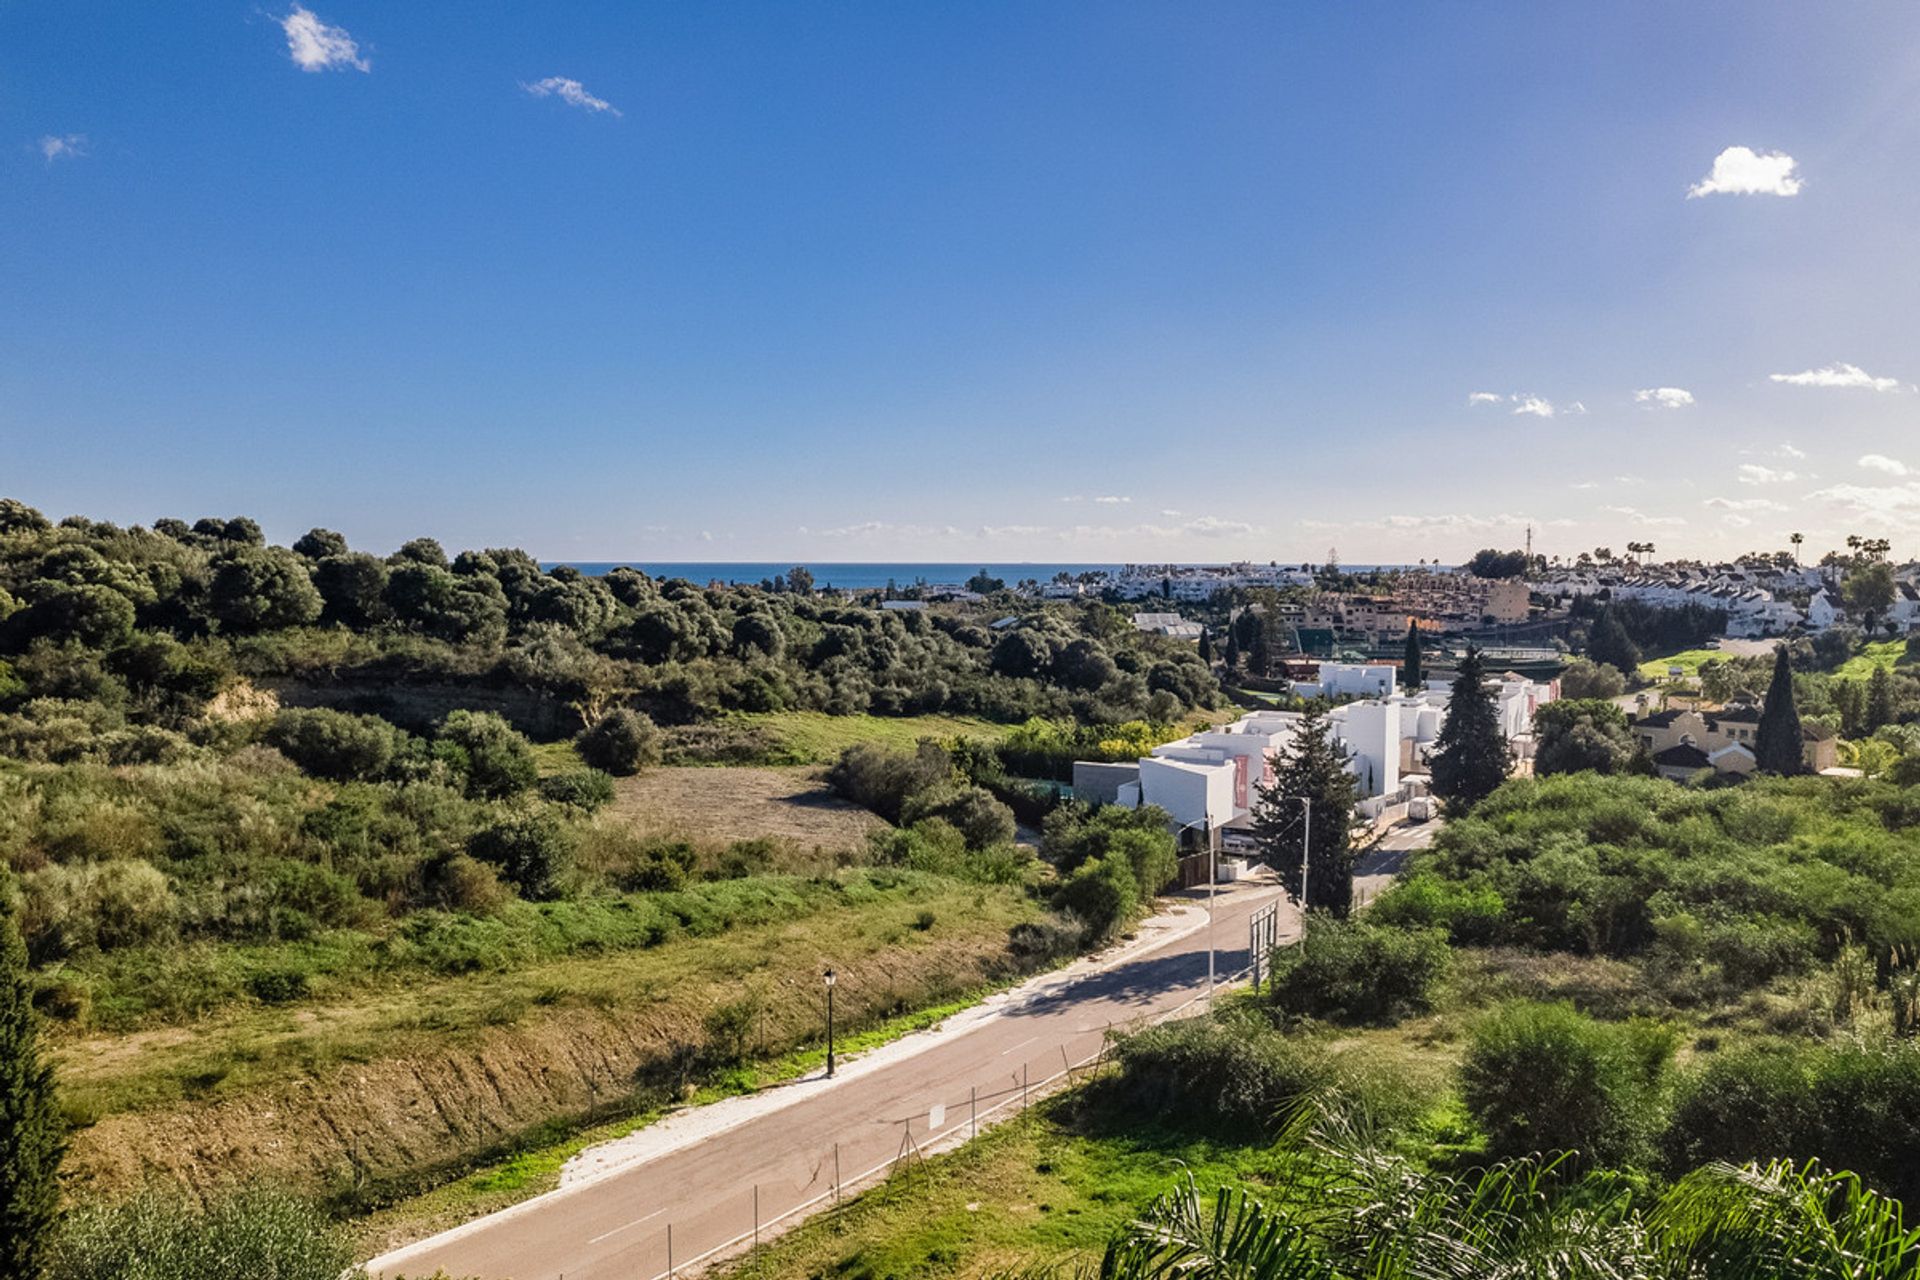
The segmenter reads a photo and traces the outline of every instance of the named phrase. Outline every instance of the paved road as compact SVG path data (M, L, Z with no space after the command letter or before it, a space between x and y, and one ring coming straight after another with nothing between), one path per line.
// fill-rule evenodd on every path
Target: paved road
M833 1198L836 1181L849 1190L915 1145L964 1139L975 1111L984 1121L1020 1108L1023 1078L1036 1091L1068 1065L1087 1062L1099 1052L1109 1027L1168 1013L1205 993L1208 932L1203 928L1157 945L1149 943L1074 976L1035 979L999 1012L908 1057L846 1072L846 1078L784 1087L793 1102L678 1149L559 1191L375 1260L369 1267L376 1276L449 1274L500 1280L655 1280L675 1266L683 1270L755 1227L789 1214L787 1224ZM1282 942L1297 935L1297 917L1272 880L1264 878L1221 891L1216 906L1217 972L1224 977L1248 965L1248 919L1256 909L1278 902Z
M1404 823L1391 827L1372 845L1366 848L1356 862L1354 872L1354 898L1356 905L1365 905L1383 892L1400 873L1410 852L1426 848L1444 825L1444 819L1434 818L1422 823Z

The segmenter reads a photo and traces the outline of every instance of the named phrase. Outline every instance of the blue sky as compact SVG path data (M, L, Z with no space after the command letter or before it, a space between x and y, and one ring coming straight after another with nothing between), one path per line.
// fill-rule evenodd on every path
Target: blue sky
M456 546L520 544L547 558L1072 560L1449 559L1534 534L1548 553L1650 540L1664 552L1728 554L1804 532L1812 550L1864 531L1920 555L1920 12L1909 3L1804 4L640 4L113 3L0 0L0 489L48 510L121 520L251 512L283 540L321 522L376 550L425 532Z

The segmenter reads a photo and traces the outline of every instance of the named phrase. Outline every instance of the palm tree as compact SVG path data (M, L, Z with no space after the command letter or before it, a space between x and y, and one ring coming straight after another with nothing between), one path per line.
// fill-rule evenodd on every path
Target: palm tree
M1798 566L1800 559L1800 548L1804 541L1804 536L1799 532L1794 532L1788 537L1793 549L1793 563Z
M1770 1280L1784 1276L1857 1280L1911 1280L1920 1273L1920 1230L1905 1229L1899 1204L1864 1187L1852 1173L1828 1173L1816 1164L1714 1165L1695 1170L1644 1206L1637 1202L1629 1179L1609 1172L1570 1176L1561 1157L1508 1160L1465 1175L1430 1172L1381 1151L1320 1149L1275 1190L1288 1208L1274 1208L1242 1187L1219 1189L1209 1211L1191 1177L1109 1241L1096 1273L1100 1280L1473 1280L1483 1277L1680 1280Z

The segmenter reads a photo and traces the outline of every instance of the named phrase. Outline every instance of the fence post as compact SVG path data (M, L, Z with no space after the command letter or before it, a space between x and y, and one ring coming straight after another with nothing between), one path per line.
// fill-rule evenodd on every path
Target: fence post
M970 1138L977 1137L977 1086L970 1086Z
M834 1145L834 1202L837 1207L841 1201L841 1179L840 1144L836 1141Z
M670 1221L666 1228L667 1251L669 1266L668 1271L669 1277L674 1276L676 1271L674 1259L672 1228Z
M1028 1077L1028 1069L1027 1064L1023 1063L1022 1072L1022 1115L1026 1114L1029 1108Z
M757 1183L753 1187L753 1246L756 1250L760 1241L760 1195Z

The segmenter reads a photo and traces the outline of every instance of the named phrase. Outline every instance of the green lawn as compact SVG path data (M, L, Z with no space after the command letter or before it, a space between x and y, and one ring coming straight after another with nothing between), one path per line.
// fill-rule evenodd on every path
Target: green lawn
M1865 645L1861 651L1841 665L1834 673L1837 677L1849 679L1867 679L1877 667L1893 668L1905 655L1906 645L1904 640L1892 640L1883 642L1871 642Z
M884 717L865 715L840 716L806 711L742 713L729 717L729 722L762 728L777 740L790 764L831 763L848 747L867 741L897 748L910 748L923 738L946 739L963 736L997 740L1005 737L1014 727L974 718L939 715Z
M1717 649L1695 648L1680 651L1669 655L1646 659L1639 664L1638 671L1643 678L1656 681L1666 680L1670 667L1681 667L1687 676L1697 676L1700 667L1709 661L1725 661L1729 655Z

